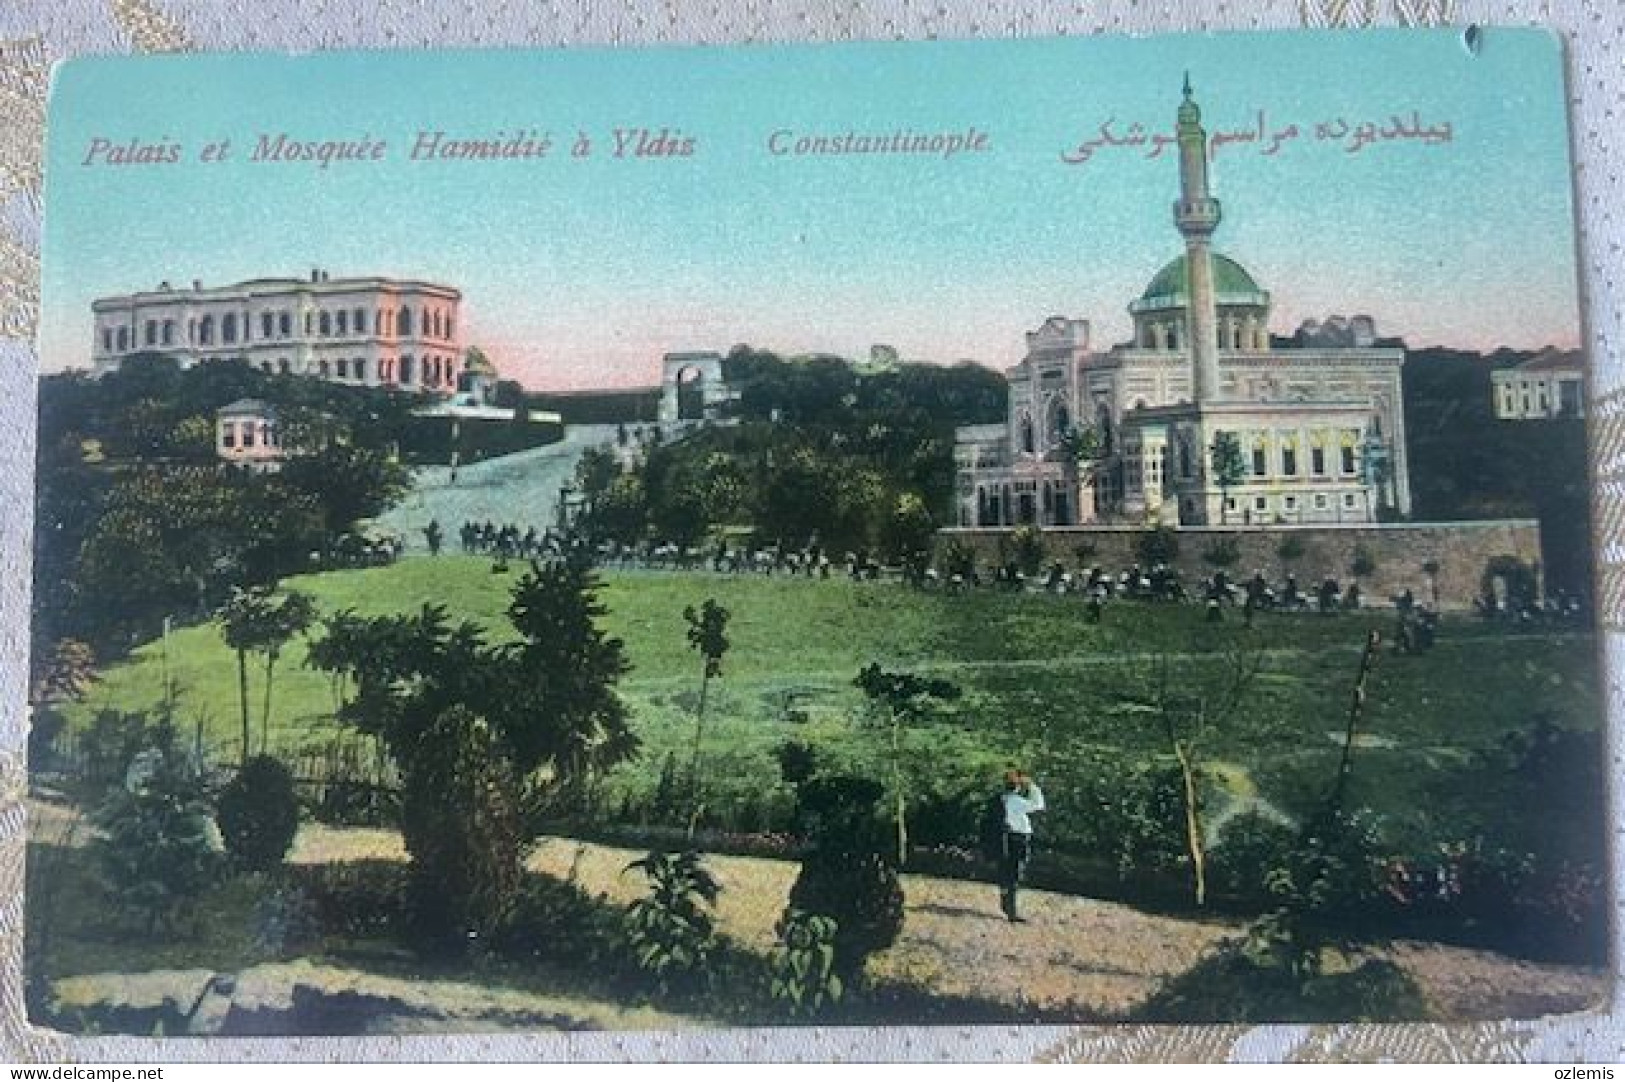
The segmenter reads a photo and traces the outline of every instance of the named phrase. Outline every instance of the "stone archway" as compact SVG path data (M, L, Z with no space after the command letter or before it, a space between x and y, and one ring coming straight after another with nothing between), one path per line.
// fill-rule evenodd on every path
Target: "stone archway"
M721 355L712 352L666 354L663 360L662 392L659 415L662 424L690 420L711 420L716 418L718 407L729 399L729 390L723 379ZM697 390L698 415L685 408L691 400L689 396ZM686 382L693 390L683 387Z

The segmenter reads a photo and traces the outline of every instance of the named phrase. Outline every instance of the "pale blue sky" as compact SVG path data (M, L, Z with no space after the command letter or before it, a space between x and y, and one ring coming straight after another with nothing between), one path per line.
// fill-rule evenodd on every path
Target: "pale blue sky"
M1181 246L1169 217L1178 182L1174 158L1107 146L1081 166L1060 157L1108 120L1169 132L1187 69L1211 131L1297 124L1305 133L1271 158L1244 144L1221 148L1212 175L1226 214L1215 247L1243 263L1275 297L1274 330L1285 333L1306 317L1360 311L1414 344L1525 347L1578 342L1571 188L1558 42L1540 31L1489 29L1476 57L1453 31L1350 32L705 49L410 52L114 58L74 61L58 71L50 114L41 355L46 370L88 364L91 299L170 281L220 283L261 276L381 274L429 278L463 288L467 340L485 345L501 368L535 388L650 383L662 352L750 343L789 353L828 351L857 356L885 341L913 360L1018 361L1024 333L1053 313L1092 319L1100 346L1127 336L1126 304ZM917 156L773 157L765 147L771 132L957 130L973 125L989 133L989 150L944 161ZM408 162L405 155L422 129L473 139L530 129L551 134L556 147L540 162ZM261 131L306 140L373 137L390 143L387 162L251 165L247 153ZM1318 120L1384 123L1412 112L1452 126L1451 142L1383 141L1355 153L1308 135ZM610 129L667 126L697 140L692 158L638 161L608 157ZM92 137L179 141L180 165L82 166ZM234 161L199 164L204 143L232 137ZM578 130L596 137L593 158L568 157Z

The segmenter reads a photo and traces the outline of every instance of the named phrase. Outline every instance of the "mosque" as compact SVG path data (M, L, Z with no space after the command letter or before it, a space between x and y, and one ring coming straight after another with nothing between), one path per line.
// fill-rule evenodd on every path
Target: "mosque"
M1209 186L1207 136L1187 78L1177 116L1180 192L1172 213L1186 250L1156 274L1130 308L1135 338L1099 353L1091 347L1089 321L1055 316L1027 335L1026 357L1007 372L1009 391L1006 423L960 428L956 434L959 527L1112 525L1225 526L1368 524L1407 516L1411 509L1402 399L1403 349L1378 346L1370 317L1306 324L1288 344L1269 335L1270 296L1240 263L1211 249L1222 211Z

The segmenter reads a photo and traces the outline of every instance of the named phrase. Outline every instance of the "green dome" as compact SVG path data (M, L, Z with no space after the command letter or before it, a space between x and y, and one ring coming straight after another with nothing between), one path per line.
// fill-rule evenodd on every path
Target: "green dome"
M1221 304L1268 306L1268 294L1260 288L1248 271L1232 259L1214 252L1211 257L1216 299ZM1188 301L1189 279L1187 256L1181 255L1161 269L1147 285L1135 307L1154 308L1183 307Z

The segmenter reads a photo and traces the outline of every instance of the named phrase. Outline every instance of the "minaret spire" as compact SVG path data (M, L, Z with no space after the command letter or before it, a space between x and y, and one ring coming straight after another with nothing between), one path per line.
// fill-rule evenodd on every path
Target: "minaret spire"
M1180 156L1181 197L1174 205L1174 221L1185 240L1188 278L1187 323L1191 355L1193 399L1199 407L1219 397L1217 322L1210 239L1221 219L1220 203L1209 194L1207 137L1186 71L1181 104L1178 109L1176 135Z

